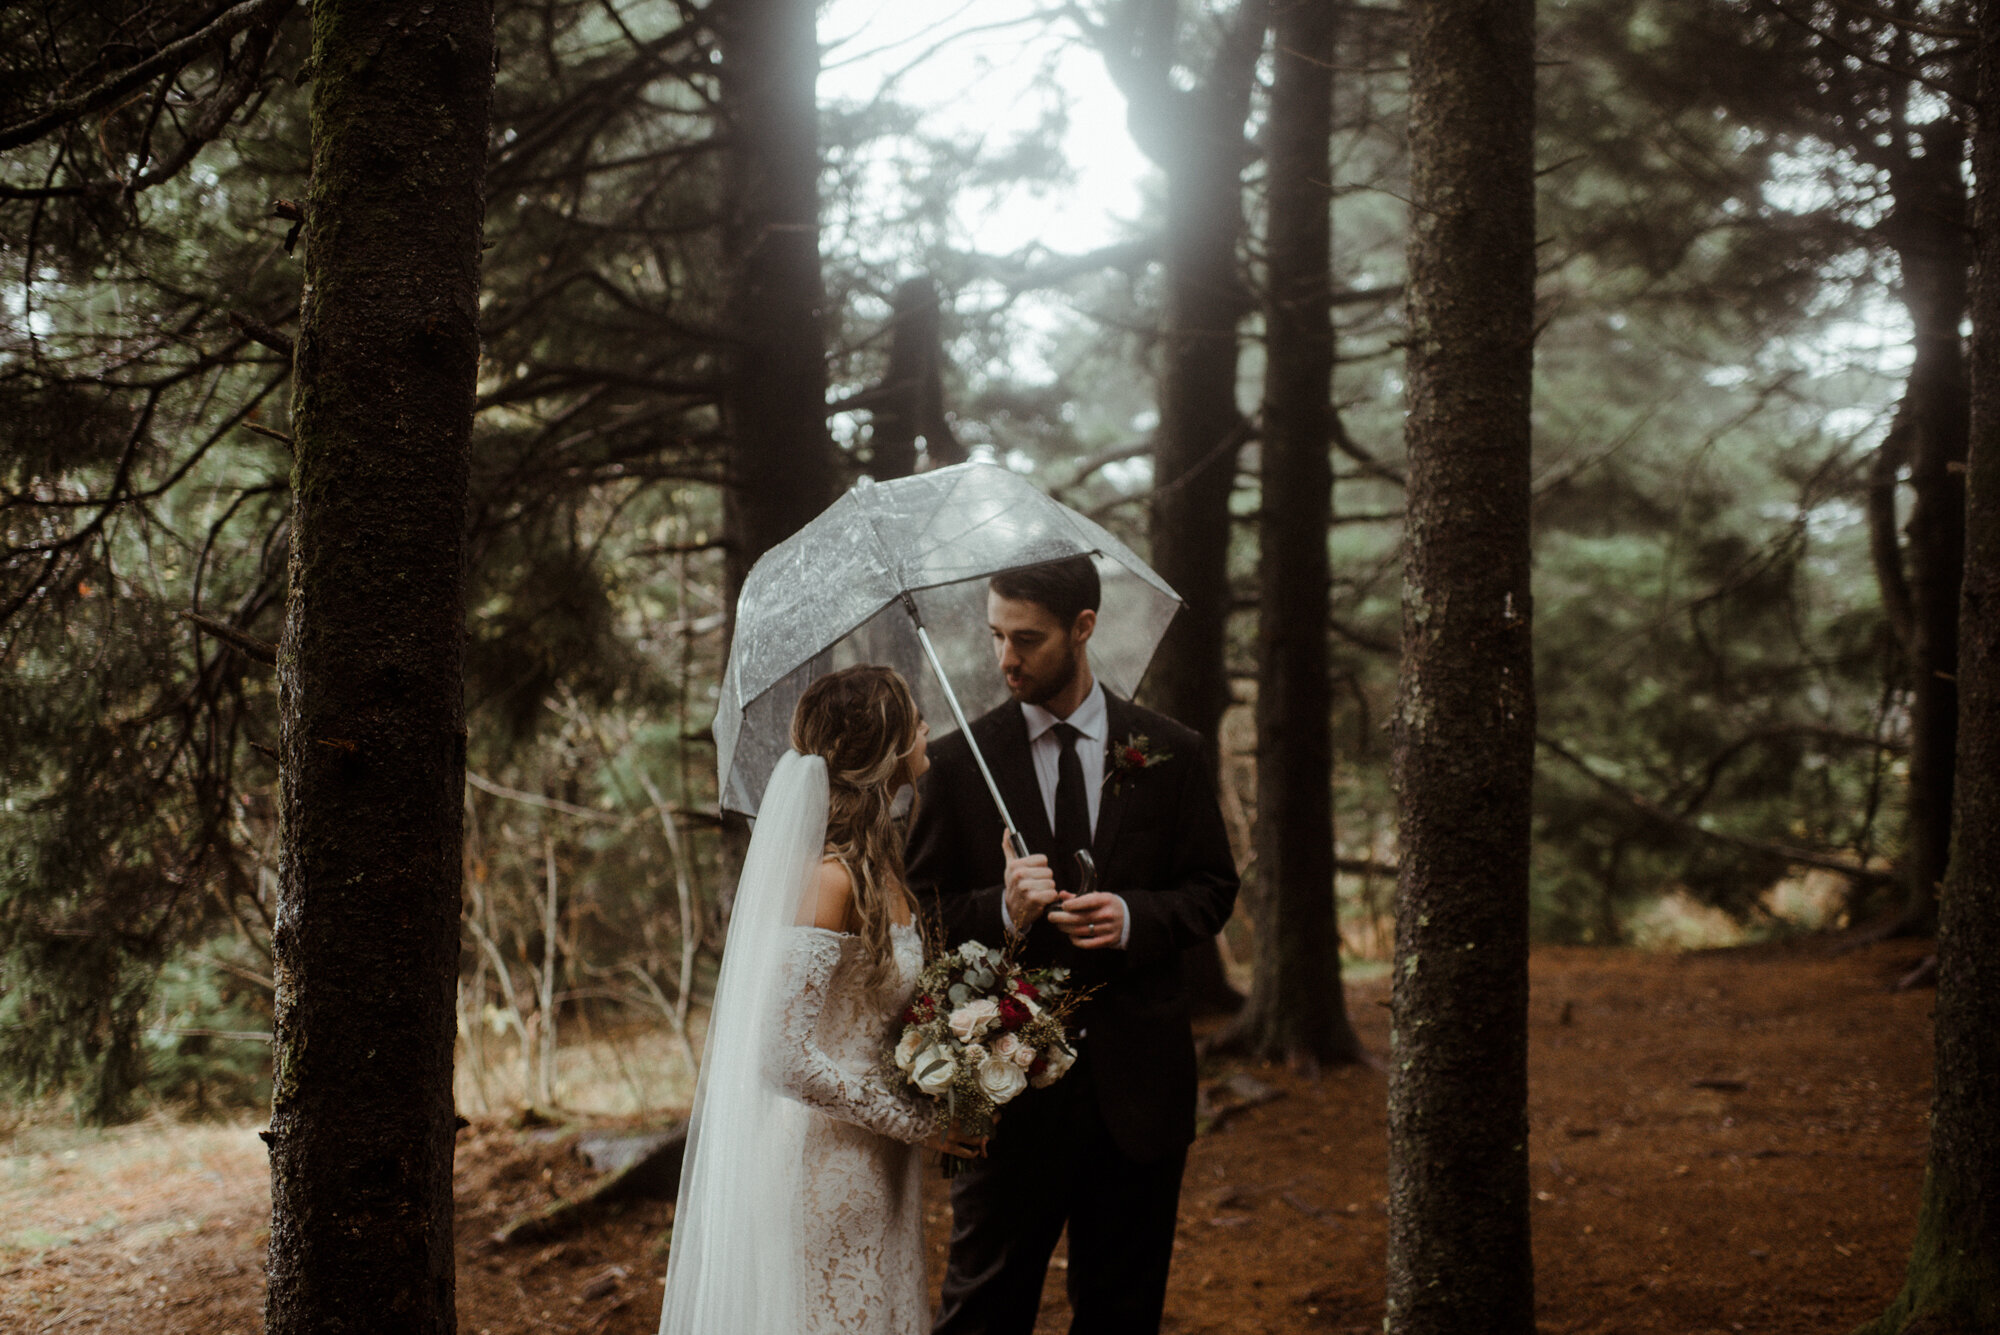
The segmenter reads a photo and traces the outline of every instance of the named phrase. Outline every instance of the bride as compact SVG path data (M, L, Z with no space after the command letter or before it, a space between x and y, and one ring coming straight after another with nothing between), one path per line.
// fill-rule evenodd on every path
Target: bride
M899 789L925 773L927 729L902 678L886 667L864 666L833 673L808 687L793 716L791 742L767 788L739 883L691 1117L668 1266L661 1335L917 1335L929 1328L916 1145L966 1157L982 1152L983 1142L936 1133L930 1109L891 1089L876 1073L924 962L889 808Z

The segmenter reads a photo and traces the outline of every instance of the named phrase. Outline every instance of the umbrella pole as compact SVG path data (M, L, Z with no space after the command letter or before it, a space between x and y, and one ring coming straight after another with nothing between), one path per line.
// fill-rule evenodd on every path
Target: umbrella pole
M987 786L1002 819L1007 838L1018 856L1025 856L1026 850L995 780L979 747L970 730L969 724L913 600L907 592L900 597L904 607L910 617L933 673L943 691L949 709L960 732L965 738L976 765Z

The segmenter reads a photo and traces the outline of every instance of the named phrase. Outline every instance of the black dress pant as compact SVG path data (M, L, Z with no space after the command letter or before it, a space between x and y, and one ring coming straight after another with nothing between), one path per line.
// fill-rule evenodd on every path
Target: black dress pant
M1157 1335L1172 1255L1185 1146L1155 1161L1135 1161L1118 1152L1103 1121L1087 1071L1081 1063L1047 1090L1029 1091L1003 1110L988 1156L969 1165L952 1184L953 1230L934 1335L1029 1335L1035 1323L1049 1260L1066 1223L1069 1231L1067 1290L1072 1312L1071 1335Z

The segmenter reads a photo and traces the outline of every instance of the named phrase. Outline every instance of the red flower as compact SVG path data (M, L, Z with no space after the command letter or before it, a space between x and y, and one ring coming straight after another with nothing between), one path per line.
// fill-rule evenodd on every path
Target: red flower
M1033 985L1024 978L1016 978L1011 982L1016 995L1031 1000L1039 1000L1041 994Z
M1013 998L1003 997L996 1000L1003 1029L1010 1031L1015 1030L1026 1024L1031 1017L1027 1007Z
M1038 1055L1030 1066L1028 1074L1031 1078L1040 1076L1046 1070L1048 1063L1046 1057Z
M1142 772L1154 765L1171 759L1171 753L1157 748L1147 736L1134 733L1121 742L1114 742L1107 748L1105 783L1114 792L1118 791L1122 780L1129 775Z

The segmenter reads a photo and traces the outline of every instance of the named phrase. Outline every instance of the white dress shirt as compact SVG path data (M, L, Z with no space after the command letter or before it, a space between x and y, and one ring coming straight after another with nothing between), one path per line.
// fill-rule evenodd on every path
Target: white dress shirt
M1053 730L1058 723L1067 723L1081 734L1075 745L1085 787L1090 830L1094 839L1100 806L1108 737L1108 713L1103 685L1095 683L1083 702L1065 719L1038 705L1023 702L1020 706L1029 737L1031 760L1050 829L1055 825L1055 800L1062 744ZM1132 918L1122 896L1115 895L1124 910L1122 932L1116 948L1124 949L1129 942ZM1011 934L1016 930L1003 896L1001 912L1005 929Z
M1030 743L1030 752L1050 829L1056 826L1055 800L1062 744L1054 730L1057 724L1065 722L1082 734L1075 747L1081 766L1087 798L1090 833L1095 834L1104 777L1105 754L1108 740L1108 715L1103 686L1095 683L1083 702L1064 720L1039 705L1023 703L1021 707Z

